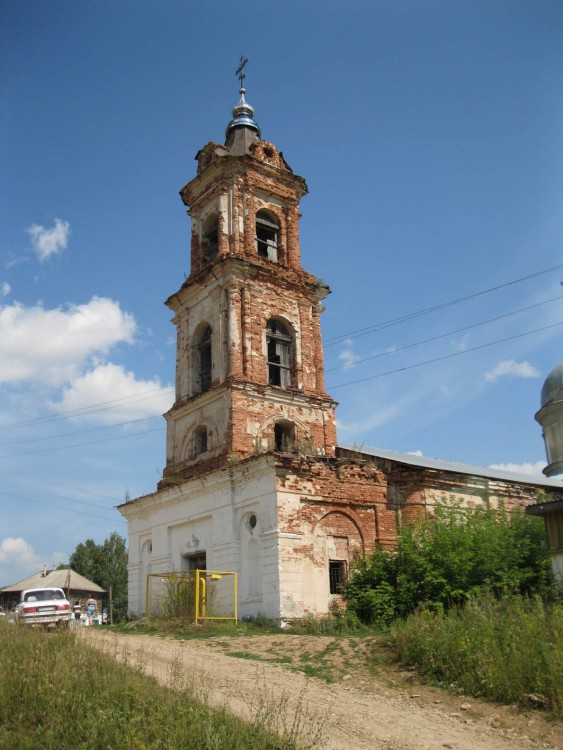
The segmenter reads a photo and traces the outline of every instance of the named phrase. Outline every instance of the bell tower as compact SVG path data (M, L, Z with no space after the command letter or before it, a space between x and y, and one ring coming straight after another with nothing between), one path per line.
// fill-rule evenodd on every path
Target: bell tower
M227 127L224 145L210 142L197 153L197 175L179 192L191 218L191 258L189 278L165 303L173 312L177 335L175 402L167 415L167 463L159 488L266 451L302 452L314 455L334 455L336 440L335 403L325 392L323 355L320 322L323 300L330 291L327 286L301 267L299 235L299 202L308 190L304 179L294 173L276 147L263 139L252 108L245 100L245 57L236 73L240 79L240 100Z

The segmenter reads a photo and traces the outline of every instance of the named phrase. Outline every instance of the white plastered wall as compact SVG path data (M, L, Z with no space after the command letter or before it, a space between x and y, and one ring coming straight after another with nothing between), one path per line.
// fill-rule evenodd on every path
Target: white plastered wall
M274 619L280 618L279 532L277 524L275 475L272 456L261 456L239 464L138 499L119 508L129 522L129 610L132 615L144 615L145 605L147 564L152 573L166 573L185 569L185 555L205 551L207 568L211 570L233 571L239 574L239 617L262 615ZM251 515L256 516L256 525L251 532L248 522ZM148 539L151 544L150 563L146 555Z

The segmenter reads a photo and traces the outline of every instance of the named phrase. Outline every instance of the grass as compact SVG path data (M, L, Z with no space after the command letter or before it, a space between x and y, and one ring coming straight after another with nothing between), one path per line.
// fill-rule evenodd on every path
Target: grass
M164 635L180 639L191 639L217 637L235 637L280 634L285 632L269 622L258 623L243 621L236 623L229 621L210 621L195 625L190 619L181 617L173 618L166 618L144 618L113 626L111 629L118 633L146 635Z
M191 689L184 686L177 690L161 686L149 677L113 660L111 656L92 650L71 631L45 632L2 623L0 629L0 747L15 750L53 750L68 746L82 750L109 748L113 750L166 750L173 748L197 748L201 750L288 750L297 746L291 728L281 737L265 729L273 708L266 705L254 725L247 724L222 711L212 710L196 700Z
M284 664L290 669L332 683L345 673L364 668L383 681L393 685L386 676L388 669L395 670L399 662L416 671L421 678L435 685L498 702L542 709L556 718L563 718L563 603L545 604L539 599L507 598L499 600L489 596L484 596L444 615L421 610L403 621L397 620L387 632L362 625L353 617L340 612L323 618L307 618L282 631L268 622L208 623L196 626L181 620L144 620L115 628L119 632L162 635L184 639L221 637L221 645L227 654L242 659ZM229 652L229 639L241 636L287 635L289 644L293 635L324 636L323 648L289 655L281 644L270 650L271 656L247 650Z
M393 629L393 643L403 663L415 667L421 675L441 685L455 689L462 689L465 693L504 703L513 703L543 708L557 718L563 718L563 603L545 604L539 599L512 597L497 599L485 594L456 610L440 615L422 609L404 621L395 623Z

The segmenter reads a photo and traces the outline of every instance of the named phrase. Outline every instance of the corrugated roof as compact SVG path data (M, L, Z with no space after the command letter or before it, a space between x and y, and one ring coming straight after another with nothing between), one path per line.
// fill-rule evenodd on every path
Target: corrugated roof
M344 450L419 467L483 477L503 481L508 481L563 490L563 481L556 479L500 470L427 457L381 449L369 448L342 444L337 447Z
M44 572L42 571L12 585L0 589L0 593L20 592L27 589L36 588L43 588L54 587L76 591L82 591L92 593L105 593L105 590L85 577L70 569L63 569Z

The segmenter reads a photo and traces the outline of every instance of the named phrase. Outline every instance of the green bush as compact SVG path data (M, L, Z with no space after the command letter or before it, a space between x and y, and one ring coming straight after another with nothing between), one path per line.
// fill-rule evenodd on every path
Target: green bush
M438 613L461 604L480 591L487 590L497 595L511 593L551 597L553 593L549 561L542 520L527 516L520 510L510 513L483 507L468 509L452 503L437 508L435 514L429 518L402 525L399 530L397 547L394 551L377 549L371 555L356 560L343 592L350 610L367 624L385 624L414 612L421 603Z
M398 619L391 628L394 645L403 663L414 667L426 677L455 689L462 688L465 693L501 702L526 704L546 709L559 718L563 715L563 604L559 602L545 604L540 597L531 598L509 595L496 597L489 593L482 593L460 606L442 615L423 607L403 621Z

